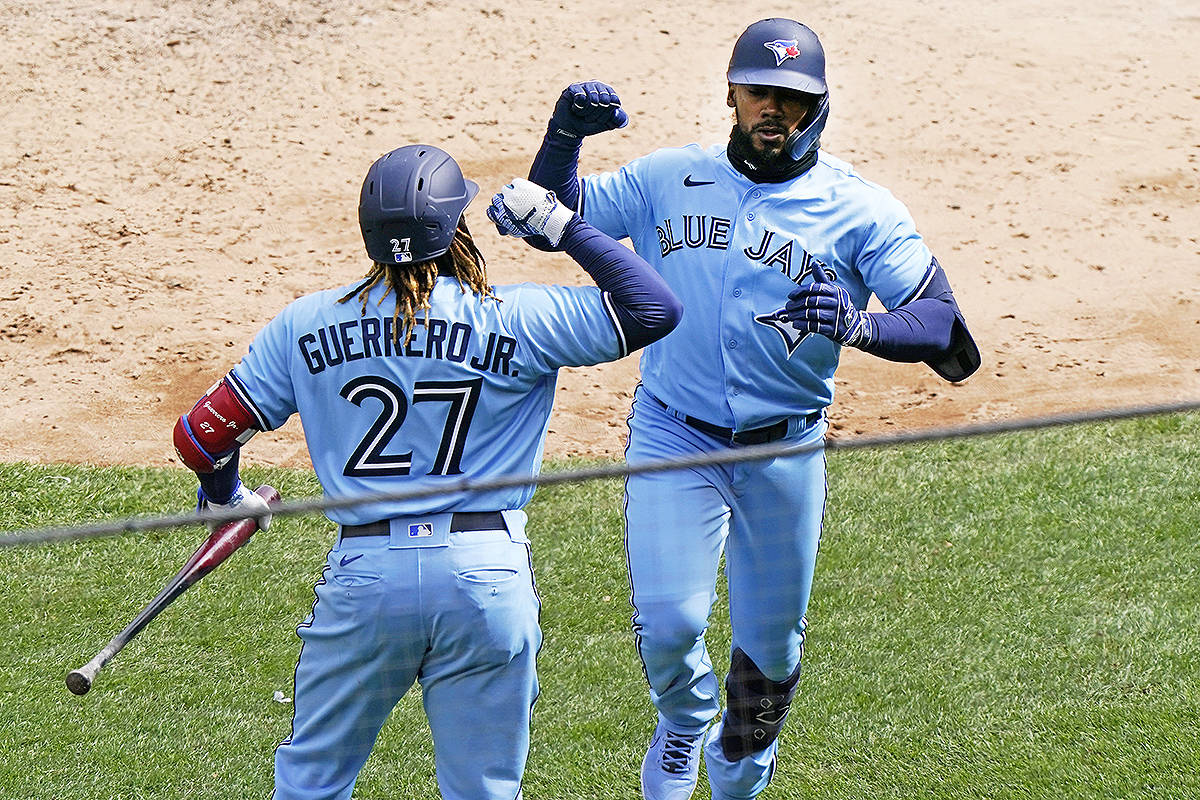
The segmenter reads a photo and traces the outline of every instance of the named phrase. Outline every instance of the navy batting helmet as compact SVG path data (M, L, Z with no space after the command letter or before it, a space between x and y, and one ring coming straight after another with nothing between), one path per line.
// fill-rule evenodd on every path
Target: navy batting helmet
M727 73L728 83L778 87L815 96L815 102L806 126L790 135L786 144L787 153L796 161L819 147L819 138L827 120L829 108L829 94L825 71L825 54L817 35L808 27L796 21L783 18L769 18L751 24L741 35L735 44Z
M409 145L394 150L377 159L368 170L360 193L359 222L366 250L372 260L379 263L402 263L430 260L449 250L462 213L480 189L476 183L464 178L460 168L451 156L439 148L428 145Z

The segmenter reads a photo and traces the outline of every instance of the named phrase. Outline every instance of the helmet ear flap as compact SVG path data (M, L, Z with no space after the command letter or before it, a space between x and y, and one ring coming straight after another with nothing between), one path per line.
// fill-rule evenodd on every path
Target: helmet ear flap
M819 147L820 137L828 118L829 110L829 95L825 92L813 105L804 127L792 132L785 141L785 151L793 160L798 161Z

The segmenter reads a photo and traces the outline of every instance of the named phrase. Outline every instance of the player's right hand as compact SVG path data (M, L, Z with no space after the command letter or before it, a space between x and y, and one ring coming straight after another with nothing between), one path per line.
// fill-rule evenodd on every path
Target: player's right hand
M272 518L267 500L250 490L239 480L238 484L231 498L225 503L215 503L208 499L201 487L197 491L197 511L213 510L223 512L235 509L245 512L244 518L255 518L261 531L268 531ZM211 533L225 523L209 522L205 525Z
M577 215L558 201L553 192L522 178L515 179L494 195L486 213L495 224L500 234L518 237L542 236L555 248L560 244L566 225Z
M624 127L628 124L628 115L622 107L618 96L612 86L596 81L588 81L570 84L562 93L556 103L550 122L551 130L573 138L578 138Z

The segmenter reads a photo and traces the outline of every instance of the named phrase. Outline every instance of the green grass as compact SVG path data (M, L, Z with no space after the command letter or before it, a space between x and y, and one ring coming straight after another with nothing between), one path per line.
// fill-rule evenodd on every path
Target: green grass
M800 692L781 742L781 767L764 798L1165 798L1200 797L1200 426L1200 415L1186 415L874 451L831 453L829 510L809 616L811 625ZM299 643L292 631L308 612L333 526L311 516L280 520L169 608L101 674L92 693L79 699L64 689L64 674L90 657L154 595L203 537L195 528L0 551L0 798L265 798L271 787L273 746L289 731L290 707L271 698L277 688L288 694ZM632 645L620 521L620 481L542 488L529 508L546 641L540 657L541 690L525 787L527 799L638 798L637 769L654 720ZM195 483L184 471L0 465L0 527L9 529L186 510ZM437 797L426 727L415 691L395 711L358 783L357 799ZM247 483L272 482L290 499L317 494L315 479L302 472L246 468ZM718 613L708 639L719 670L727 665L728 626Z

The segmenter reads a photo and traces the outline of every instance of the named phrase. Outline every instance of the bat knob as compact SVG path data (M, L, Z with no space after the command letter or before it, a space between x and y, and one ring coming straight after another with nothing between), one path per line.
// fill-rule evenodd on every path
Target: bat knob
M67 675L66 680L67 688L76 695L83 695L87 693L91 687L92 683L92 678L80 670L74 670Z
M270 505L275 505L281 502L281 496L278 490L268 484L263 484L253 491L265 500Z

